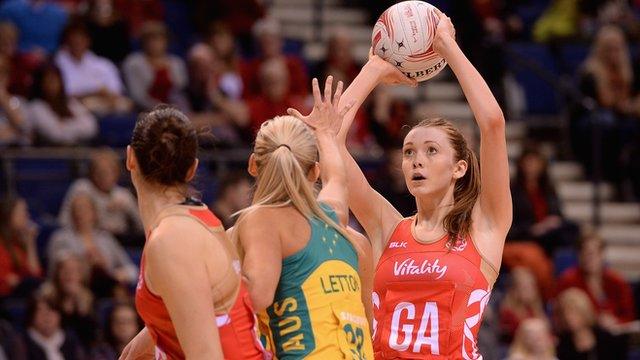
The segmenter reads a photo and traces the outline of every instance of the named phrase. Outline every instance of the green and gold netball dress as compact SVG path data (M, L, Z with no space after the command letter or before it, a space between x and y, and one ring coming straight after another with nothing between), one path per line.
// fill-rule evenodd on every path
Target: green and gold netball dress
M361 287L358 272L358 257L356 251L348 240L332 227L317 218L312 218L310 222L311 228L311 237L305 248L283 260L281 275L274 299L274 303L259 315L263 343L279 359L373 359L372 343L367 320L361 298ZM323 204L322 208L334 221L338 221L336 214L327 206Z

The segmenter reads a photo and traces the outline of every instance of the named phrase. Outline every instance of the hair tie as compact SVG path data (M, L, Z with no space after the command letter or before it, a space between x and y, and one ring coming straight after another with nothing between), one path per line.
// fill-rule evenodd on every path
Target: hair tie
M276 149L284 146L285 147L290 151L291 151L291 149L289 145L283 143L283 144L278 145Z

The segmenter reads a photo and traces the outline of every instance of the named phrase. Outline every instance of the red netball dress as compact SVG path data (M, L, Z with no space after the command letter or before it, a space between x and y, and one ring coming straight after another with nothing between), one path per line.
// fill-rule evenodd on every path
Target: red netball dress
M256 321L247 289L239 274L240 267L235 252L230 243L224 246L228 253L227 255L234 260L229 275L238 278L239 288L236 294L229 294L236 297L232 306L226 310L220 310L218 305L220 298L214 301L216 313L211 315L211 320L216 322L225 359L235 360L246 359L266 359L270 358L261 345L256 333ZM184 359L185 357L180 345L169 315L168 311L160 297L150 292L144 281L145 263L143 252L138 283L136 293L136 307L156 345L155 352L155 359ZM198 209L193 207L177 206L161 215L161 219L170 216L189 216L195 219L203 226L212 232L224 231L219 220L203 205ZM219 241L213 235L211 241Z
M448 236L427 244L417 242L412 232L413 218L406 218L398 224L384 250L375 272L373 300L374 312L374 350L376 359L482 359L477 348L477 337L483 311L489 300L491 287L481 269L483 259L470 238L459 241L449 248L447 244Z

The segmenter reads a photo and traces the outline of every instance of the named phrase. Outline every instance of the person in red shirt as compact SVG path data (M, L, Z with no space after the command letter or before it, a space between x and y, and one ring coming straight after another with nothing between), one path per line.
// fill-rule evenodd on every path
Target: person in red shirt
M300 58L296 56L284 54L282 49L283 45L279 23L273 19L266 18L256 22L253 28L253 33L259 45L259 57L245 62L241 65L241 74L244 85L244 97L247 98L257 95L263 90L258 75L263 64L267 61L277 59L285 64L290 82L290 87L288 93L302 96L308 93L307 85L308 79L305 66Z
M30 219L27 205L24 199L12 197L6 197L0 203L0 296L12 295L23 295L15 293L24 286L28 287L29 279L39 277L41 273L41 266L38 258L36 242L37 229ZM29 292L25 287L24 293Z
M261 85L261 93L251 98L246 102L249 110L249 125L252 135L256 133L259 129L261 124L267 120L279 115L285 114L288 108L302 109L303 113L306 109L303 98L296 95L292 95L289 91L291 81L285 65L280 59L270 59L261 64L258 77Z
M545 314L542 301L541 296L538 290L535 277L529 269L524 267L518 267L511 270L510 277L510 284L508 288L499 310L502 335L509 343L512 340L522 322L530 318L545 318Z
M43 64L46 59L44 54L36 52L30 53L23 53L19 52L18 47L19 32L17 27L12 23L8 21L0 21L0 56L6 56L10 64L11 71L10 74L8 87L10 94L26 97L30 95L31 86L33 85L33 73Z
M582 237L579 244L579 265L569 269L560 277L557 287L558 293L566 289L574 287L581 289L588 295L599 318L600 325L609 328L632 321L636 319L632 289L622 275L613 270L606 267L604 263L604 252L605 244L601 238L594 234L589 234Z

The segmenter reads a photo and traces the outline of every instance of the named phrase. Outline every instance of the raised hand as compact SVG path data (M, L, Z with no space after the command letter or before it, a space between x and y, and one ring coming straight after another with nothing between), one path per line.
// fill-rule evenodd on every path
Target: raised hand
M324 99L323 99L316 77L312 81L312 89L314 100L314 105L310 114L304 117L298 110L291 108L287 109L288 114L297 117L317 132L328 132L333 135L337 135L340 129L342 122L344 116L354 104L354 100L350 102L341 109L339 109L339 104L343 89L343 82L339 81L332 99L332 94L333 76L328 76L325 83L324 94Z
M377 68L379 72L380 76L380 83L384 84L393 85L408 85L414 87L418 84L416 80L408 77L403 73L395 66L374 54L372 49L370 47L369 54L369 62Z
M435 35L433 42L433 48L435 52L439 55L444 57L444 49L447 43L451 41L455 42L455 28L450 18L440 10L436 9L439 19Z

